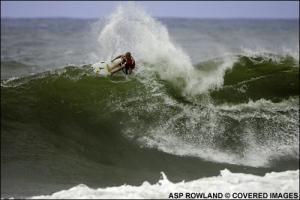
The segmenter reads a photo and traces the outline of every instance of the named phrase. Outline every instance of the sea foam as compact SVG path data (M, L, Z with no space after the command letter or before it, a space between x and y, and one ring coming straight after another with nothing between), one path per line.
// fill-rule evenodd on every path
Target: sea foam
M187 182L183 181L176 183L171 182L163 172L160 180L156 184L151 184L147 181L143 182L140 186L124 185L113 187L100 188L94 189L82 184L76 186L66 190L59 191L50 195L33 196L32 199L48 199L65 198L72 199L70 198L108 199L114 198L135 199L164 199L169 198L169 194L180 193L205 193L206 195L209 193L222 193L222 196L229 192L231 196L234 193L270 193L274 192L283 194L284 193L299 193L299 170L294 171L276 172L267 173L263 176L259 176L250 174L238 173L233 173L226 169L220 171L220 176L209 177Z

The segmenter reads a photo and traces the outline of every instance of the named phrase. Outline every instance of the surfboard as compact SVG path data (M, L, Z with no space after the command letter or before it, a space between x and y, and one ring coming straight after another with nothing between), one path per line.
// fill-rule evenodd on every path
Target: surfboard
M118 69L122 68L120 64L121 64L122 60L121 58L114 60L113 62L109 61L100 61L95 63L90 67L92 67L94 72L97 74L106 76L109 75L114 72L120 70Z

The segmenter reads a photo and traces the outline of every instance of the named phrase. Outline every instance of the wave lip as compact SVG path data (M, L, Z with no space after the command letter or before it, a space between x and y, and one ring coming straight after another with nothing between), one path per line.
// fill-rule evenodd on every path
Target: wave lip
M266 173L265 176L258 176L250 174L238 173L233 173L226 169L220 171L220 175L215 177L201 178L197 180L187 182L183 181L178 183L174 183L168 180L167 176L161 171L162 178L157 183L152 185L146 181L140 186L125 185L114 187L110 187L94 189L90 188L84 184L80 184L67 190L63 190L52 194L53 195L45 195L30 197L33 199L41 199L78 198L101 199L112 199L116 198L133 199L140 199L144 198L151 199L163 199L168 198L170 193L189 193L193 192L218 193L252 193L299 193L299 170L292 171L276 172Z

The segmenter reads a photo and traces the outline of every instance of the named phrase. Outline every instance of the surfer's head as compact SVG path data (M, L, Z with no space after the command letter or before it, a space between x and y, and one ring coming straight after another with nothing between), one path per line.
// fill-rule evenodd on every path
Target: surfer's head
M126 52L125 55L126 58L130 58L131 57L131 53L130 52Z

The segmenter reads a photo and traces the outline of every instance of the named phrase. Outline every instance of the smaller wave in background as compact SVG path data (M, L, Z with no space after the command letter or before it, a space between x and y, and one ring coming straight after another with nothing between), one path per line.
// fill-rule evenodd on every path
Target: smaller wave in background
M215 103L244 103L250 100L255 101L264 98L262 99L270 100L274 102L278 102L291 96L297 96L299 93L299 65L297 60L290 56L267 55L251 57L240 55L230 68L225 71L223 76L219 77L215 75L215 72L222 61L218 60L209 61L196 65L196 68L201 71L202 74L209 76L214 76L218 79L222 79L222 86L215 84L213 88L210 90L210 94Z
M35 73L42 72L42 70L38 70L38 67L33 65L30 65L19 62L13 60L11 61L1 61L1 80L6 80L12 78L27 76Z

